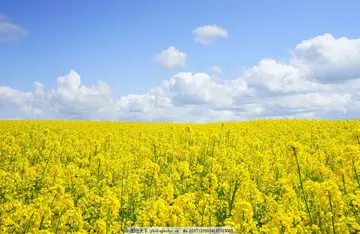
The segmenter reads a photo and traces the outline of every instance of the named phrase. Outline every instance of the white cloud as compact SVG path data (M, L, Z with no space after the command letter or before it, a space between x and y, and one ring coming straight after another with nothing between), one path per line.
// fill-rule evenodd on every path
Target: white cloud
M206 25L198 27L193 31L194 38L194 41L200 43L204 45L209 45L213 43L217 38L224 37L228 37L228 33L226 29L223 28L216 25Z
M287 62L280 62L273 59L263 59L257 64L247 69L242 76L230 81L218 81L206 73L179 72L145 94L115 97L110 86L101 80L92 86L85 86L79 74L72 70L66 75L56 79L56 88L48 90L40 82L35 82L33 91L25 92L6 86L0 86L0 118L12 119L16 118L87 119L139 121L203 122L216 121L230 121L264 118L279 118L283 117L296 118L349 118L358 117L360 113L360 77L357 77L357 60L353 58L360 54L357 40L342 38L337 39L327 34L302 42L294 48L294 56ZM339 58L347 59L348 65L333 57L332 51L336 51ZM334 71L339 73L336 80L333 75ZM318 63L322 66L320 70L314 65ZM337 48L352 48L342 50Z
M340 82L350 79L356 79L360 78L360 39L349 39L345 37L335 39L331 34L323 34L325 35L318 36L309 40L305 40L297 45L293 53L293 58L291 62L293 64L303 71L308 76L315 80L325 83Z
M245 82L241 84L240 83L235 86L230 84L223 84L214 82L208 74L204 73L199 73L195 74L182 72L177 74L169 80L163 82L163 86L164 92L166 96L172 98L173 105L177 106L192 105L198 105L205 104L216 107L219 106L232 106L232 98L247 90L247 86Z
M13 42L18 40L27 35L28 33L27 31L18 25L14 24L8 17L2 14L0 14L0 43L4 43Z
M256 65L246 71L244 77L249 85L258 88L264 89L270 92L277 93L275 92L289 93L306 92L319 90L326 89L326 86L314 82L310 80L304 75L300 69L292 65L288 64L282 64L274 60L270 59L263 59Z
M32 93L24 93L18 90L5 86L0 86L0 103L1 105L5 105L12 104L21 105L29 101L32 97L33 96Z
M220 67L216 65L215 65L211 67L210 70L211 72L216 73L221 73L222 71Z
M159 62L163 67L170 68L174 68L180 66L185 66L187 54L178 50L178 49L173 46L171 46L167 49L162 51L162 52L155 56L155 60Z

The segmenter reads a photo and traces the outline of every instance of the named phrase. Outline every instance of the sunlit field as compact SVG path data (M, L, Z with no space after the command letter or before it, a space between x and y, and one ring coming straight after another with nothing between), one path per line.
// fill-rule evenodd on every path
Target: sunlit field
M204 125L65 121L0 121L0 229L2 233L121 233L125 227L136 226L235 227L238 233L355 233L360 231L360 121L269 120L247 122L208 124Z

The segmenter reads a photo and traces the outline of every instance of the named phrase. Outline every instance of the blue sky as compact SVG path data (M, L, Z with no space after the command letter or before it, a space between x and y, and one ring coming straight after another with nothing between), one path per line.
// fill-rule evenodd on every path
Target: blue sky
M51 1L43 0L31 1L3 0L0 4L0 13L7 24L15 25L25 31L15 39L0 42L0 87L6 87L24 94L28 93L33 94L35 80L44 85L46 92L57 89L57 78L68 74L72 70L81 76L82 84L89 88L99 80L105 81L112 90L111 98L113 102L129 95L145 95L153 88L161 86L162 82L185 72L196 74L206 74L214 79L232 81L244 77L244 71L251 69L266 58L289 64L295 47L304 40L309 40L328 33L336 40L343 37L353 41L360 37L360 31L356 25L360 20L358 12L360 2L356 1L223 1L164 1L109 1L61 0ZM227 36L219 36L209 46L194 41L194 29L207 25L216 25L227 32ZM171 46L186 54L185 64L171 68L163 67L154 57ZM11 117L12 110L22 107L10 100L9 91L3 90L0 96L3 108L1 116ZM51 104L40 104L36 107L44 113L44 118L59 118L59 109L50 114ZM219 108L202 101L200 109L217 112ZM210 68L215 65L219 66L222 72L218 74L211 74ZM75 107L78 118L85 118L89 112L81 113ZM180 107L172 95L169 105ZM240 119L248 117L232 113L230 118ZM2 28L0 23L0 37L9 32ZM257 105L256 99L264 96L255 94L252 104ZM181 90L182 98L192 92ZM245 104L240 104L239 111L244 113ZM151 120L149 112L145 111L146 120ZM355 69L340 67L338 72L347 72L343 69ZM318 116L311 109L308 116ZM335 116L332 111L321 116ZM311 77L308 73L306 79L311 80L316 74ZM232 96L233 106L237 97ZM124 118L114 114L115 119ZM190 105L200 105L198 101ZM244 78L251 89L250 82ZM187 109L186 113L195 114ZM13 117L19 118L20 112ZM99 112L96 106L93 112ZM124 110L133 113L129 108ZM150 113L158 113L158 109ZM247 116L252 119L257 116ZM296 68L303 68L297 64Z

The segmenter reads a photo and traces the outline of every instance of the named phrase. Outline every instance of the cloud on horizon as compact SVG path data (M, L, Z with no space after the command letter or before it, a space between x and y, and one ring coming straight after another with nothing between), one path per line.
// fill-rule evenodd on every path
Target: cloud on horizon
M301 42L294 49L291 57L286 63L268 58L263 59L253 66L249 68L238 78L228 81L217 81L210 74L202 73L181 72L164 81L158 86L141 95L131 95L116 97L110 86L105 81L98 81L95 85L89 86L85 85L77 72L71 70L67 75L56 78L56 88L48 90L39 82L34 82L34 89L30 92L25 92L6 86L0 86L0 118L37 119L79 119L102 120L142 121L191 122L236 121L263 118L325 118L330 119L359 117L360 110L360 39L335 38L330 34L325 34ZM166 65L170 67L179 63L173 62Z

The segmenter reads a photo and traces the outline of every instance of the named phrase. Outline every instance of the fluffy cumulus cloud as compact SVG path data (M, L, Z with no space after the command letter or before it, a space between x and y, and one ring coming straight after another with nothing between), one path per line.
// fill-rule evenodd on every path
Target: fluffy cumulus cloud
M317 81L324 83L333 83L340 82L351 79L359 79L360 69L359 63L360 59L360 39L349 39L345 37L339 38L335 38L330 34L325 34L303 42L297 45L293 53L292 63L304 72L308 76Z
M28 34L27 31L18 25L14 23L5 15L0 13L0 43L7 43L17 41Z
M35 81L33 91L25 92L6 86L0 86L0 118L88 119L134 121L200 122L223 121L233 121L263 118L329 118L333 119L358 117L360 113L360 40L344 38L335 38L328 33L302 42L296 46L291 57L288 62L280 62L273 59L263 59L253 66L248 68L240 77L227 81L217 80L207 73L179 72L146 93L139 95L115 96L110 86L101 80L94 85L90 86L84 84L79 74L71 70L67 75L56 78L56 88L49 90L40 83Z
M155 56L155 60L159 62L161 66L165 67L166 68L170 68L181 67L185 66L187 54L183 52L182 52L173 46L171 46L164 50Z
M224 37L228 37L228 33L226 29L223 28L216 25L203 25L205 26L200 26L193 30L194 40L196 42L200 43L204 45L209 45L213 43L218 38Z

